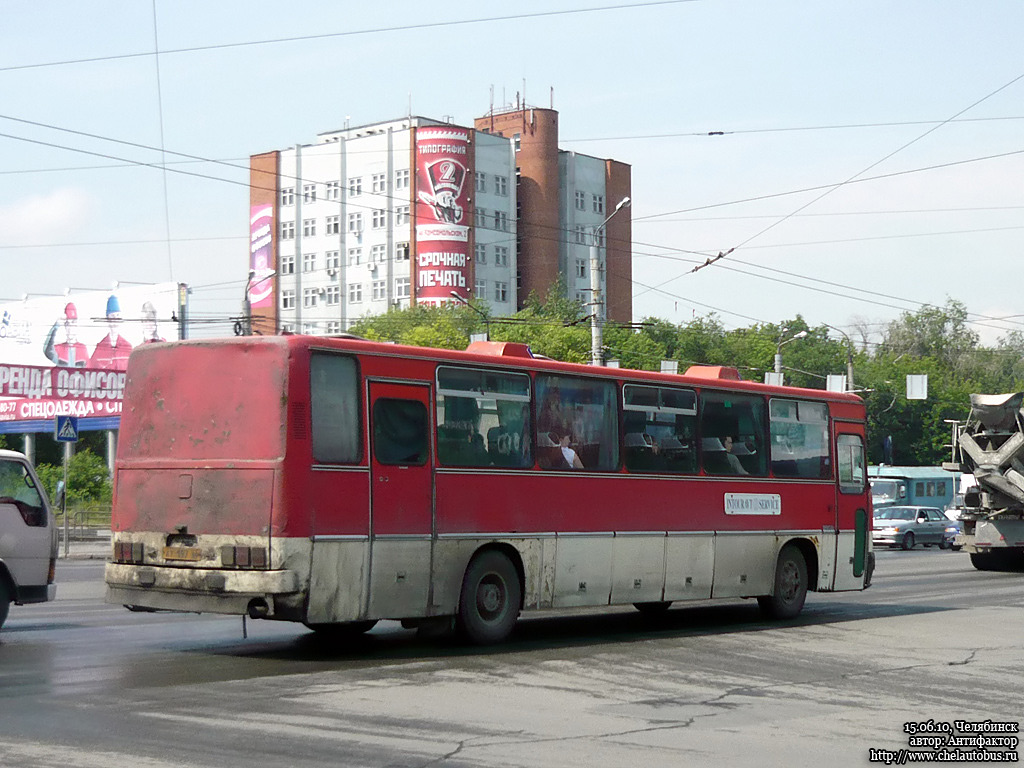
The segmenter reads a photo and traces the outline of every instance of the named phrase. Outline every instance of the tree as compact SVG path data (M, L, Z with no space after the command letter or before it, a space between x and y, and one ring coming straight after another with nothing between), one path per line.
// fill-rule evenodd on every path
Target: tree
M69 505L80 503L100 503L109 504L112 496L112 487L106 463L101 457L89 450L85 449L74 453L68 464L67 501ZM64 479L63 465L40 464L35 468L50 499L56 500L58 483Z

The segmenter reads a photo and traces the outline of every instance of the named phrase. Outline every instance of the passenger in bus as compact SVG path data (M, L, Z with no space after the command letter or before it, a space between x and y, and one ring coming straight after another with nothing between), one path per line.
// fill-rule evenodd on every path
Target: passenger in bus
M577 469L581 469L585 467L574 449L570 447L570 436L565 433L558 441L559 448L562 456L565 461L568 468Z
M733 474L749 474L742 465L737 455L738 450L738 446L733 437L728 435L722 438L722 443L726 453L726 457L730 469Z

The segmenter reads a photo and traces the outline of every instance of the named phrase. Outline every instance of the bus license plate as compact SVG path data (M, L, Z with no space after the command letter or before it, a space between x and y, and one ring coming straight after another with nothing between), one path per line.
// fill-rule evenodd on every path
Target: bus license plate
M163 556L165 560L185 561L196 562L201 560L201 549L197 547L180 547L168 546L163 548Z

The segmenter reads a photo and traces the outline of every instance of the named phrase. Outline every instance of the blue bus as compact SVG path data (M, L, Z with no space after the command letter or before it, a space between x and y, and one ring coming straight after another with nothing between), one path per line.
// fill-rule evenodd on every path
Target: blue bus
M947 471L940 467L921 467L881 465L868 467L868 475L871 487L873 507L877 509L895 505L930 506L944 510L953 505L959 479L959 473Z

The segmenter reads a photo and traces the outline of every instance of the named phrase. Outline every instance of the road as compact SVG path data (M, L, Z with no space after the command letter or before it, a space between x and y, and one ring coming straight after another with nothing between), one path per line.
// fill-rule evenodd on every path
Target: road
M869 750L907 748L903 722L1020 721L1024 703L1020 682L1024 658L1024 575L975 572L965 554L920 549L909 552L879 551L875 585L865 593L811 594L802 617L782 624L763 621L753 600L675 607L659 620L644 619L634 609L530 615L521 620L512 641L494 649L467 648L448 641L423 639L388 622L349 646L328 647L300 626L250 620L245 638L240 618L136 613L102 603L102 562L68 560L58 564L59 599L50 604L14 607L0 639L0 767L135 765L150 768L273 766L476 767L763 765L816 766L868 765Z

